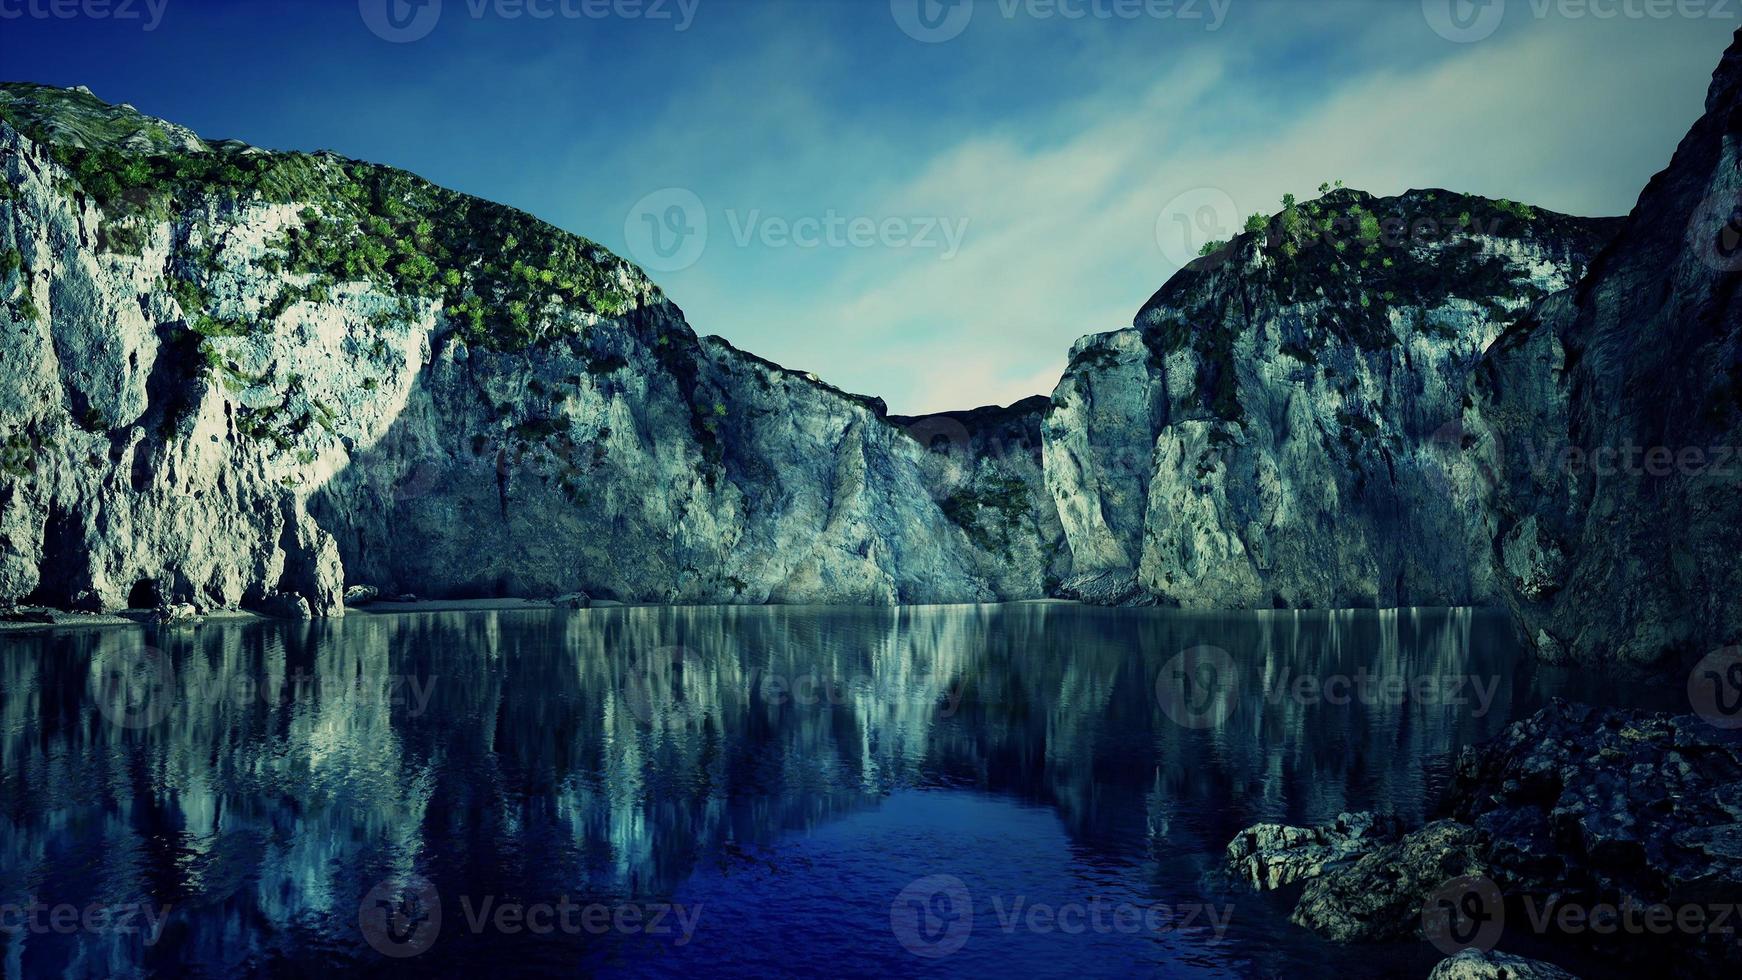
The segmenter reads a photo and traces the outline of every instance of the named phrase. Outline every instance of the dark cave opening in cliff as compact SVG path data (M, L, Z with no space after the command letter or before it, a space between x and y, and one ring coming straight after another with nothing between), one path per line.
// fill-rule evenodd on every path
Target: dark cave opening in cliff
M132 609L153 609L160 605L162 597L159 585L155 579L142 579L135 583L129 592L127 600L128 607Z

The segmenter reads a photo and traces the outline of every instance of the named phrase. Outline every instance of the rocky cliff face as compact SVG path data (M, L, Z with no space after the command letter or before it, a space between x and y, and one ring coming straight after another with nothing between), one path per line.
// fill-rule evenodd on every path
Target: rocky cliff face
M1464 449L1460 419L1467 377L1487 345L1536 300L1577 280L1616 225L1440 191L1417 191L1385 200L1340 188L1304 205L1288 200L1281 214L1248 222L1248 231L1174 277L1145 305L1130 329L1084 338L1076 346L1045 423L1045 475L1070 546L1073 591L1102 601L1165 602L1197 607L1289 608L1460 604L1490 601L1496 593L1486 555L1490 532L1474 504L1482 474Z
M1509 603L1544 658L1640 660L1735 640L1742 617L1742 523L1734 519L1742 404L1742 341L1731 299L1741 270L1742 178L1736 112L1742 57L1732 50L1714 81L1707 112L1627 220L1583 219L1432 189L1384 199L1341 188L1284 207L1172 278L1125 329L1080 340L1051 400L913 419L695 333L651 281L606 250L512 210L438 188L402 172L322 154L274 153L199 136L80 91L0 84L0 598L101 610L165 600L335 614L347 582L436 597L570 592L665 602L960 602L1070 594L1097 601L1216 607L1329 607Z
M1618 236L1576 288L1554 297L1499 339L1477 373L1469 425L1495 476L1482 500L1497 528L1492 550L1502 594L1540 656L1552 660L1654 660L1666 653L1698 654L1742 638L1742 521L1738 519L1738 486L1742 475L1742 313L1735 303L1742 270L1742 101L1741 41L1726 54L1710 89L1705 114L1680 145L1669 167L1652 180Z
M950 602L1040 595L1047 556L1018 535L984 532L987 521L1027 529L1047 522L1017 513L1029 500L939 495L934 455L885 418L881 406L696 335L650 281L604 249L508 209L434 187L406 173L321 154L270 153L233 143L215 143L76 90L0 86L0 466L0 598L104 610L163 600L337 613L347 580L428 596L571 592L673 602Z

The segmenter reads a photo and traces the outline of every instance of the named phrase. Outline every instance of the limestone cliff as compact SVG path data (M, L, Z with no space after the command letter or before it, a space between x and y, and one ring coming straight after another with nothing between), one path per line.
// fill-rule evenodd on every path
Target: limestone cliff
M1045 475L1069 542L1072 592L1101 601L1164 602L1196 607L1285 608L1464 604L1490 601L1496 596L1486 550L1490 532L1474 501L1483 474L1464 450L1460 419L1467 376L1488 344L1536 300L1577 280L1616 223L1547 213L1523 205L1431 190L1380 199L1340 187L1304 204L1290 199L1275 217L1254 216L1245 232L1173 277L1139 312L1132 328L1079 340L1045 422Z
M881 405L697 336L651 281L603 248L507 208L444 190L403 172L325 154L277 153L200 137L77 90L0 86L0 561L0 598L98 610L165 600L335 614L348 581L428 596L568 593L675 602L949 602L1032 596L1044 590L1044 556L999 534L980 534L979 501L957 505L928 473L934 455L884 417ZM1000 522L1027 502L995 500Z
M1712 81L1704 116L1683 140L1668 167L1649 183L1620 233L1576 288L1554 297L1498 339L1477 374L1469 426L1496 477L1482 500L1497 528L1491 551L1504 597L1536 651L1546 659L1652 661L1667 653L1697 656L1742 638L1742 495L1742 459L1742 315L1735 298L1742 276L1742 47L1742 40L1726 54Z
M1339 187L1265 216L1166 282L1126 329L1081 339L1052 398L913 419L695 332L649 279L602 247L516 212L375 164L212 141L77 90L0 84L0 598L99 610L169 601L323 615L339 612L348 582L434 597L571 592L662 602L960 602L1070 595L1101 602L1252 608L1508 603L1544 658L1646 660L1734 641L1742 615L1735 449L1742 426L1742 333L1734 308L1742 176L1736 116L1742 59L1733 49L1715 78L1706 114L1627 219L1586 219L1435 189L1382 198Z

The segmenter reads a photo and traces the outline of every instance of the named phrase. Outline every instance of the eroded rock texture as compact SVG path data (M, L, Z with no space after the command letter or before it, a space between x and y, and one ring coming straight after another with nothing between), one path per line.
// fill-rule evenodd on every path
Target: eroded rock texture
M340 613L347 583L427 596L569 593L668 602L957 602L1042 595L1059 536L1049 513L1038 513L1038 431L1004 461L974 460L959 482L939 481L935 455L885 418L882 405L696 335L651 281L604 249L507 208L439 189L405 173L324 154L271 153L200 138L78 91L17 85L0 88L0 447L0 598L98 610L167 601Z

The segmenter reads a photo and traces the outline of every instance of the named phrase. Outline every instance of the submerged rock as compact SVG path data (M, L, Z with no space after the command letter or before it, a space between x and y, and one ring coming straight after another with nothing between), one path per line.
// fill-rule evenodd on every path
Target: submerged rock
M1271 823L1258 824L1241 832L1227 847L1226 858L1230 874L1259 889L1276 889L1300 880L1319 876L1331 867L1350 861L1397 837L1400 830L1394 818L1376 817L1370 812L1340 814L1333 823L1316 827L1300 827Z

